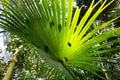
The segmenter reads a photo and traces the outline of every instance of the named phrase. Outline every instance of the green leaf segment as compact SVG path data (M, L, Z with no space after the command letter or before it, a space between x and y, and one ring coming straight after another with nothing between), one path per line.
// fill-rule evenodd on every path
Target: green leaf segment
M73 71L71 70L70 65L75 66L87 71L102 78L101 76L96 73L96 71L102 71L100 66L94 64L94 62L100 62L99 58L92 55L107 53L108 53L120 50L120 48L116 48L105 50L99 50L109 45L110 45L114 43L119 43L120 41L120 40L114 40L103 44L100 44L100 43L104 41L113 36L120 34L120 28L116 28L114 29L95 36L93 37L96 33L98 31L109 25L112 22L118 18L116 18L111 20L94 29L91 31L87 30L92 27L91 26L92 24L101 12L115 0L111 0L108 4L107 2L106 4L107 0L104 0L104 1L97 11L90 17L91 14L94 9L101 1L102 0L100 0L96 3L93 2L96 0L92 0L92 2L89 8L79 23L78 22L79 15L82 7L76 9L74 16L72 16L73 14L73 1L75 0L69 0L69 2L67 5L67 0L19 0L13 1L15 0L9 0L9 2L3 1L2 5L6 8L4 9L0 9L1 13L0 14L0 27L1 27L6 30L17 35L21 38L34 45L37 49L39 53L51 66L59 71L64 75L66 76L66 79L71 80L76 80L80 77L77 77ZM94 46L99 43L99 46Z

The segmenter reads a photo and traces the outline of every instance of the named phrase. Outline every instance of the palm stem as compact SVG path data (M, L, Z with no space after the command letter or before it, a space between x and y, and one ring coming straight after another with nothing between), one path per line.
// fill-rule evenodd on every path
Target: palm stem
M69 73L70 73L74 80L77 80L76 76L74 74L71 70L69 66L68 68L64 63L63 65Z

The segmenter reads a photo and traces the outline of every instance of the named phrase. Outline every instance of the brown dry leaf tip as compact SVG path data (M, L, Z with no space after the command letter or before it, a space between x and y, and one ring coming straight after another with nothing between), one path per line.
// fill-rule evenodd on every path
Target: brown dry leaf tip
M69 42L68 41L68 46L71 47L71 43Z
M50 27L51 29L54 25L54 23L53 19L50 23Z
M61 30L61 24L59 24L58 27L59 33Z
M64 57L66 62L69 60L65 57Z
M46 52L50 51L49 50L47 45L46 44L44 48L45 52Z

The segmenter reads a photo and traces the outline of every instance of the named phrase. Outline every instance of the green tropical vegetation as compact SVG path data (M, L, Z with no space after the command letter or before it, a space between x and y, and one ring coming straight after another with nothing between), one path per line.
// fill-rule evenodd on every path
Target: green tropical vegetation
M14 80L18 79L23 80L41 80L39 79L48 80L115 80L120 80L120 70L118 69L120 65L120 41L119 12L119 1L111 0L76 0L77 4L80 7L73 8L73 4L74 0L8 0L2 0L0 4L5 7L0 9L1 13L0 14L0 27L9 32L9 40L6 41L7 46L6 50L13 55L8 65L4 64L1 64L0 67L2 67L0 70L1 74L0 75L0 79L7 80ZM89 3L85 4L85 2L86 1Z

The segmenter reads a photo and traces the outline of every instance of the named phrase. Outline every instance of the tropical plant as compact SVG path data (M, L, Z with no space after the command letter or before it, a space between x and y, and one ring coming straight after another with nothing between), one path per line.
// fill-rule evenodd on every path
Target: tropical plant
M91 26L91 29L98 27L98 26L103 24L105 22L120 15L120 10L119 5L120 7L120 1L118 0L114 0L114 2L110 5L98 16L96 20L93 24L93 26ZM108 61L108 62L103 64L103 66L107 67L111 69L113 70L108 72L107 71L107 75L108 75L110 80L119 80L120 71L119 69L120 63L119 65L120 60L119 62L120 56L120 52L114 52L107 54L102 54L98 56L107 57ZM83 6L82 10L81 10L82 12L80 14L78 22L79 20L80 22L80 18L81 20L84 14L88 9L90 5L91 1L92 0L76 0L77 7L78 6ZM108 30L115 29L113 28L119 27L120 19L119 17L118 19L113 22L111 26L108 26L102 30L101 30L96 34L100 34L105 31ZM120 44L119 43L115 43L115 44L107 46L104 48L102 49L112 48L119 47ZM104 42L108 42L112 40L119 39L120 37L120 36L115 36L113 37L112 37L104 41ZM99 5L94 9L93 13L95 12L103 2L103 0L102 0L100 4L100 5ZM107 3L111 1L112 0L107 0ZM99 0L95 0L95 4L97 1ZM92 13L91 16L93 15Z
M36 49L42 58L46 60L47 63L59 72L60 72L69 80L75 80L82 79L86 80L87 78L83 76L87 73L91 73L91 75L95 75L101 78L102 79L104 79L104 75L100 75L99 73L106 73L107 68L101 66L100 64L106 62L107 58L96 56L105 53L110 53L120 51L120 48L112 48L103 50L102 48L107 47L105 46L111 45L115 43L119 43L120 41L119 39L110 41L108 42L103 42L107 39L113 36L116 36L120 34L120 29L119 27L112 30L107 31L97 35L95 34L100 30L101 30L117 19L117 18L111 20L105 23L100 26L95 28L92 30L90 30L92 24L102 11L111 4L114 0L111 0L108 4L107 2L106 4L107 0L104 0L104 1L97 11L95 12L93 16L90 16L95 8L98 6L101 1L101 0L94 4L95 0L92 0L92 2L84 16L78 24L77 23L79 17L79 13L81 12L81 8L77 8L75 12L74 16L72 16L73 6L73 1L75 0L69 0L69 2L67 5L67 0L21 0L13 1L15 0L10 0L10 4L9 2L3 2L2 6L3 4L7 10L1 9L2 13L0 13L0 24L2 28L18 36L22 39L27 40L25 41L31 44L33 44L36 48Z
M14 56L10 59L9 63L9 67L8 65L6 66L2 64L1 64L0 68L1 67L0 71L1 73L0 79L7 80L15 80L13 79L27 80L31 79L32 80L36 79L37 80L42 79L49 80L53 79L57 79L60 80L65 78L60 77L63 75L56 73L58 72L53 69L53 68L46 64L47 63L43 60L41 58L37 52L32 45L28 44L27 44L22 40L15 35L11 34L7 35L8 38L9 36L9 40L5 41L6 42L6 46L9 46L6 49L7 53L10 53ZM10 64L15 64L15 65L11 67ZM6 68L7 66L7 70L6 72ZM8 74L11 76L6 75ZM52 72L52 76L51 74ZM13 71L10 71L11 70Z

